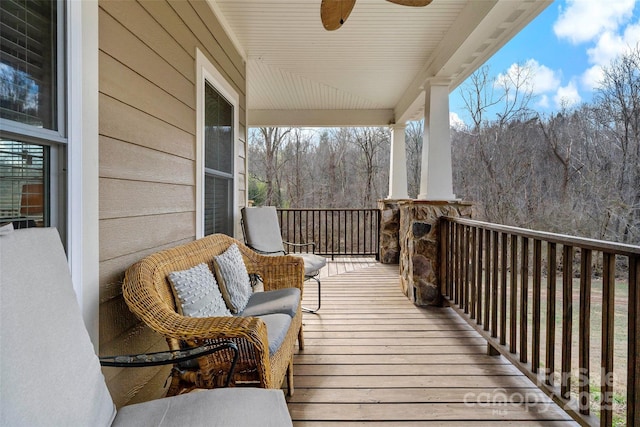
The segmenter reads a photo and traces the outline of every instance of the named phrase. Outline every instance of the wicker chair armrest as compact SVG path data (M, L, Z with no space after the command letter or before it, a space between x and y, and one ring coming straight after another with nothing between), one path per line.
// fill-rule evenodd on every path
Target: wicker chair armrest
M255 274L259 275L263 282L265 291L272 290L295 287L302 291L304 279L304 261L299 257L291 255L275 256L262 255L247 248L245 254L245 264L249 274Z
M154 322L154 329L166 337L201 345L209 340L226 340L243 339L248 341L260 352L268 352L268 345L266 325L261 319L253 317L239 317L231 316L199 318L182 316L176 313L169 313L170 318L166 318L161 325L157 317Z

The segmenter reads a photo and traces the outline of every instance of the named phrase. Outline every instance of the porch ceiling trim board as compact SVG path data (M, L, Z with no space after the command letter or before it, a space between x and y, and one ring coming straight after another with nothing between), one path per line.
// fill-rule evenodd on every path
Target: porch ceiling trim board
M273 0L209 0L212 9L247 61L248 107L248 126L314 126L383 125L420 119L424 113L424 81L432 77L451 78L450 91L456 87L552 2L548 0L533 1L493 0L436 0L425 8L402 7L382 0L359 0L345 25L337 31L329 32L324 30L320 21L320 0L277 1Z

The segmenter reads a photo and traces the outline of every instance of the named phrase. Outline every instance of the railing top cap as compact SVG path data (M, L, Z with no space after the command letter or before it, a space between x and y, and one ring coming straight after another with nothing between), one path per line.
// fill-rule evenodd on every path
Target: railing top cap
M622 255L629 256L633 256L640 255L640 246L631 245L600 240L579 237L540 231L473 220L453 217L441 217L446 220L455 223L477 227L487 230L494 231L526 237L564 245Z

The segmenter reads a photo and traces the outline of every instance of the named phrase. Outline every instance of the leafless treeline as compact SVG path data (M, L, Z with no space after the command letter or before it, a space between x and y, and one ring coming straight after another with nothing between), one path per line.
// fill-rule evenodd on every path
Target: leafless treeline
M560 111L551 115L541 115L529 107L531 96L531 71L526 65L493 79L485 67L474 74L463 89L466 106L473 123L465 129L452 129L454 191L459 198L476 202L478 217L492 222L640 245L640 50L636 49L611 63L592 102ZM390 132L385 128L353 128L312 130L263 128L250 130L250 197L257 202L285 207L375 207L377 199L388 195L389 146ZM406 136L409 195L415 197L419 191L420 164L422 140L422 122L408 123Z
M257 204L275 205L280 207L303 208L376 208L378 199L386 197L388 193L388 181L390 134L387 128L339 128L335 129L258 128L250 130L249 163L250 182L249 197Z

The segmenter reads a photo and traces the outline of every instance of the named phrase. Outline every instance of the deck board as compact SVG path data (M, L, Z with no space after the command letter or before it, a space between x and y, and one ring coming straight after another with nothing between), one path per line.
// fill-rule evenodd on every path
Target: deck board
M573 426L577 424L503 357L486 355L487 342L450 308L417 308L400 292L398 267L367 262L350 265L345 262L329 262L326 273L322 274L322 307L317 314L304 313L305 348L294 356L295 394L287 400L295 427L314 426L340 427L363 426L371 427L448 425L491 426ZM317 300L317 291L312 283L305 293L304 306L314 306Z

